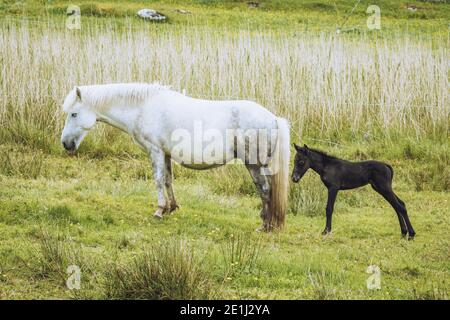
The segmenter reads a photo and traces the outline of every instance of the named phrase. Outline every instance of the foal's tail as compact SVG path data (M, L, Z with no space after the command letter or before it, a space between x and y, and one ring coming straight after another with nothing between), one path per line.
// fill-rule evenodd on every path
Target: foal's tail
M389 169L391 173L391 182L393 179L394 175L394 171L391 165L387 164L385 164Z
M287 120L282 118L277 118L277 124L278 128L277 137L277 142L272 167L277 169L271 177L270 217L268 217L270 225L277 228L282 228L284 224L285 216L287 210L288 196L289 169L290 155L290 140L289 125Z

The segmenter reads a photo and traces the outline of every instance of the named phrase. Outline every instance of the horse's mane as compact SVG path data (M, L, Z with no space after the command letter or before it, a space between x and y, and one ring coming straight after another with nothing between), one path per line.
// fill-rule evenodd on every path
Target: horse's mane
M94 85L84 86L78 86L81 94L81 101L87 106L96 110L101 110L108 106L111 102L119 100L125 100L131 103L137 103L145 100L162 90L168 90L169 86L164 86L157 83L150 84L146 83L119 83L115 84ZM76 91L77 86L70 91L65 100L62 107L64 112L68 112L75 102L77 98Z
M317 153L323 157L328 158L326 159L331 159L342 160L338 158L323 151L316 149L308 147L309 150L314 152Z

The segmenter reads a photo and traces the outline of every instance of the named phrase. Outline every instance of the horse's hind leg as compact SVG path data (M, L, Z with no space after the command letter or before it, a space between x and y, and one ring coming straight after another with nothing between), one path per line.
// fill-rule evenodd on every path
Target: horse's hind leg
M175 198L172 185L172 178L173 176L171 159L170 155L165 155L165 187L168 198L169 203L168 204L168 211L171 212L177 209L178 207Z
M271 231L272 227L269 220L270 196L270 179L266 176L261 174L261 166L257 165L246 165L247 168L251 176L261 198L262 202L262 208L260 214L260 216L263 221L262 226L257 231Z

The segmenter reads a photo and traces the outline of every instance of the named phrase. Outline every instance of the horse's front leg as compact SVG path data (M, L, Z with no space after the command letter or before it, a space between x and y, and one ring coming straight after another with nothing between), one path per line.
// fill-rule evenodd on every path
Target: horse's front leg
M168 211L171 212L179 208L175 199L175 198L172 185L172 176L173 178L172 167L171 159L170 155L165 155L165 185L166 191L168 198L169 203L168 206Z
M162 218L163 213L167 212L167 203L164 191L165 185L165 156L164 151L160 149L152 146L150 151L150 155L152 163L154 179L156 184L158 203L158 208L153 215L158 218Z
M326 226L322 234L325 235L331 232L332 219L332 215L334 207L335 200L337 195L338 189L337 189L333 187L329 187L328 190L328 197L326 209Z

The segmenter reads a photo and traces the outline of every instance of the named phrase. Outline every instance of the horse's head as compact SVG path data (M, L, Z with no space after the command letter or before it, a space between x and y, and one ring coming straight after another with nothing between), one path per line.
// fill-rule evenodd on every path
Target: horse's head
M74 153L78 148L80 144L89 131L94 125L96 123L97 117L96 113L83 104L80 88L76 87L69 93L64 102L63 109L67 116L64 128L62 132L61 141L65 149L72 153Z
M294 183L297 183L303 176L310 167L310 160L308 156L309 150L305 143L304 147L299 146L295 144L294 143L295 150L296 148L296 153L294 161L294 167L291 178Z

